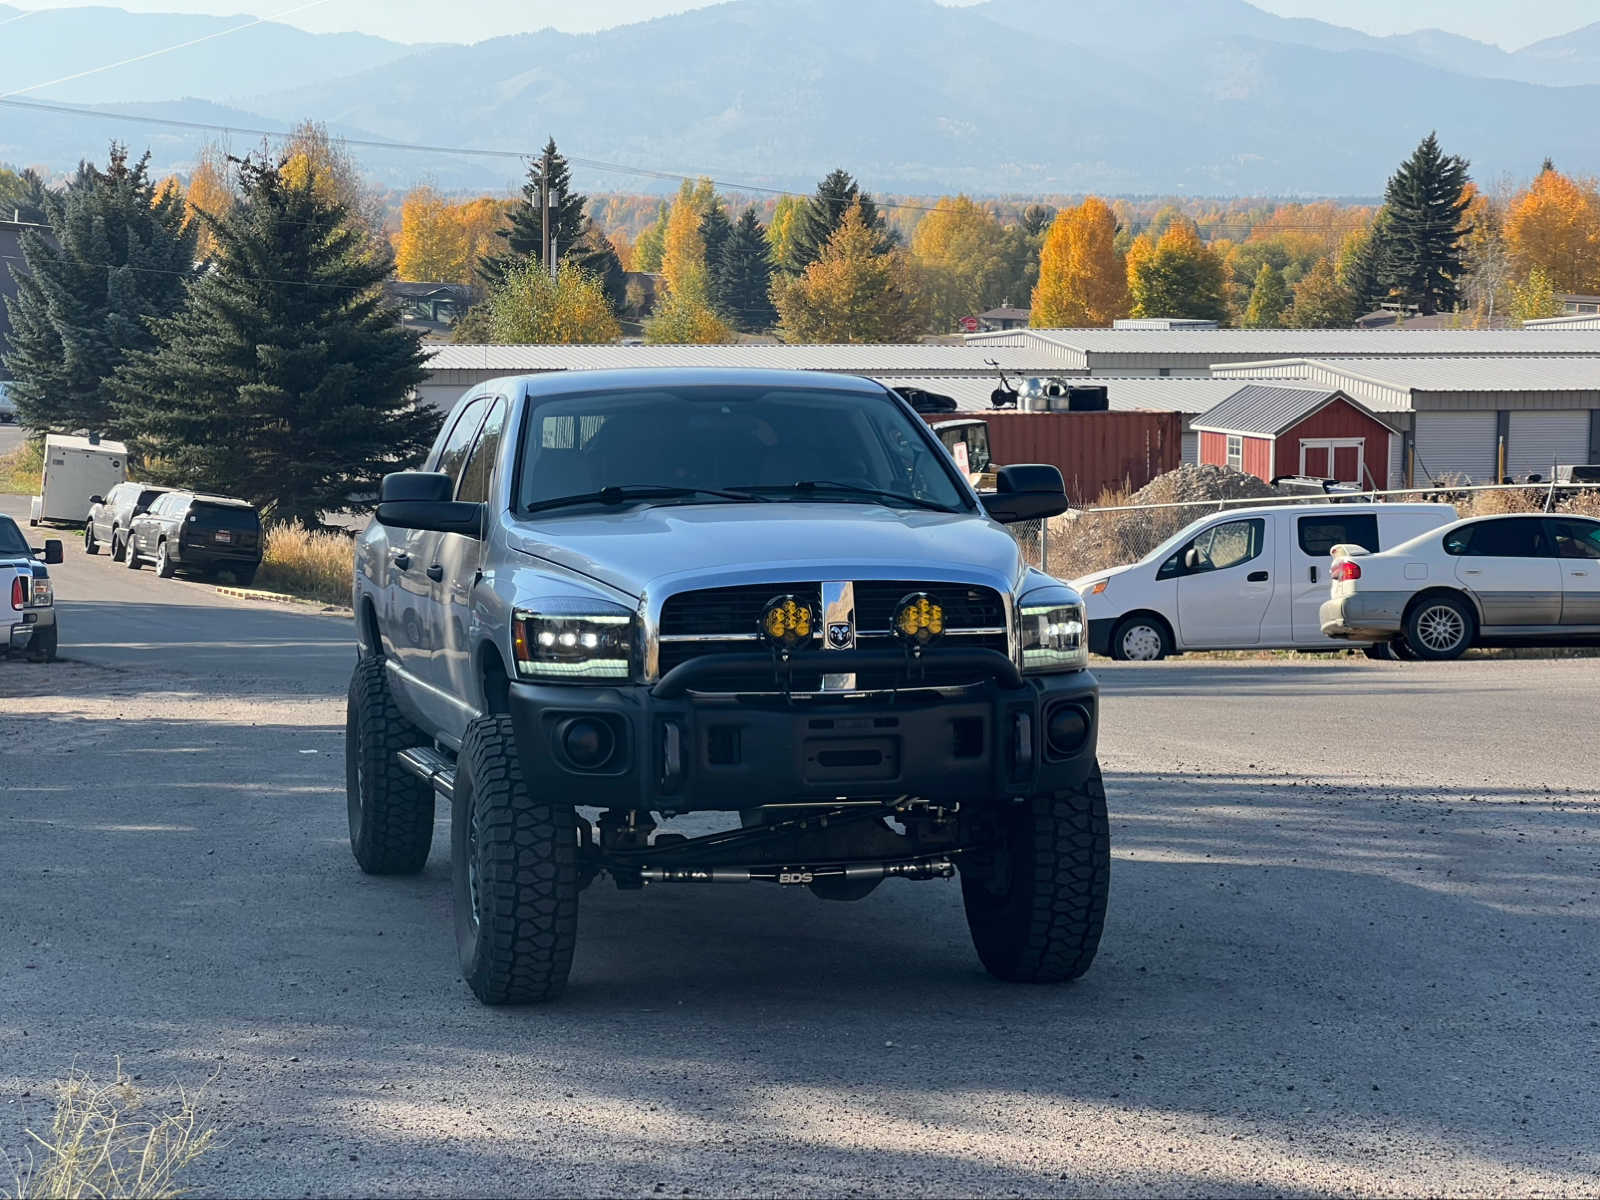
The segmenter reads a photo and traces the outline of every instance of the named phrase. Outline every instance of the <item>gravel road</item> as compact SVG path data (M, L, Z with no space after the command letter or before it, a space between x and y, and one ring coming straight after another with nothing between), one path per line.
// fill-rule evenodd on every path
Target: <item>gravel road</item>
M47 1125L52 1082L76 1067L107 1077L118 1059L158 1096L199 1084L227 1143L188 1177L197 1194L951 1195L1600 1194L1600 980L1600 834L1593 661L1472 661L1440 665L1228 660L1103 669L1115 856L1110 916L1099 961L1076 986L1029 988L991 982L971 954L955 885L893 881L854 906L758 888L616 891L604 880L586 893L572 988L555 1008L487 1011L458 980L451 937L444 821L426 874L410 881L361 877L346 848L342 771L344 626L314 613L274 612L272 637L253 624L260 607L217 603L165 582L134 598L91 599L130 574L76 551L60 576L66 605L103 603L103 622L133 621L145 640L227 641L194 626L231 620L248 633L221 658L86 651L57 666L0 665L0 1150L24 1152L23 1128Z

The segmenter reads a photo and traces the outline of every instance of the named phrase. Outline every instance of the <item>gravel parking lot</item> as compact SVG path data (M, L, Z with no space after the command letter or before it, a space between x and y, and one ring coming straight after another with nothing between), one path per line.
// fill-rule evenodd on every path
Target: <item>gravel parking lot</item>
M855 906L758 887L617 892L604 880L586 893L572 988L555 1008L492 1011L477 1006L455 971L443 823L426 874L410 881L361 877L344 841L342 685L351 651L334 619L208 599L206 589L148 581L148 594L106 601L95 588L140 578L69 549L62 653L81 662L0 665L0 1147L15 1159L49 1118L51 1083L76 1067L109 1077L117 1059L155 1093L209 1083L206 1103L226 1142L187 1181L200 1194L1160 1194L1322 1193L1595 1195L1600 1192L1600 1138L1593 1115L1600 1074L1600 833L1593 660L1382 664L1352 659L1105 665L1106 763L1115 837L1112 907L1100 958L1087 978L1067 988L1011 988L988 979L970 951L956 886L892 881ZM199 640L196 656L124 652L99 633L72 647L92 613L97 628L136 618L144 642ZM231 653L216 629L243 631Z

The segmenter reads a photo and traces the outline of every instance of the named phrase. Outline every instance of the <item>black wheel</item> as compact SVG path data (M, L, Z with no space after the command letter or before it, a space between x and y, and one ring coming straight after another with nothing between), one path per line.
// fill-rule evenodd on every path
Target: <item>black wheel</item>
M98 554L99 544L95 536L93 522L86 522L84 534L84 549L86 554L92 556Z
M1381 642L1363 647L1363 652L1366 658L1376 661L1395 661L1397 657L1391 643L1387 642Z
M479 1001L489 1005L536 1003L556 998L565 987L575 946L580 885L575 814L571 804L531 797L524 781L509 716L484 716L469 725L459 758L452 816L452 866L456 938L463 975Z
M252 567L234 569L233 574L235 585L242 588L251 587L254 583L258 569L257 565Z
M137 571L140 567L140 563L137 550L137 546L130 535L124 546L124 565L130 570Z
M1416 661L1418 657L1403 634L1398 634L1390 641L1390 648L1395 658L1400 661Z
M29 659L36 663L50 663L56 660L58 645L58 628L51 625L36 635L29 650Z
M168 554L168 543L164 538L158 545L155 563L156 572L159 578L170 578L174 575L175 566Z
M1173 644L1171 634L1164 621L1156 617L1137 614L1123 619L1116 627L1112 635L1111 644L1112 657L1119 661L1158 661L1173 653Z
M1038 795L999 811L993 844L962 866L962 891L971 937L986 970L1000 979L1019 982L1057 982L1080 977L1094 960L1104 924L1110 877L1110 839L1105 793L1098 763L1080 789Z
M125 542L118 537L118 532L114 526L111 533L110 550L110 555L113 561L123 563L126 551Z
M1476 633L1476 617L1466 600L1451 596L1436 595L1426 597L1414 603L1405 619L1405 640L1418 659L1430 661L1443 661L1457 659L1470 647Z
M357 662L348 693L346 738L347 808L352 852L364 873L381 875L418 873L423 869L431 847L434 818L434 797L431 785L402 768L397 758L399 751L426 744L426 740L400 713L389 692L382 659L372 658Z

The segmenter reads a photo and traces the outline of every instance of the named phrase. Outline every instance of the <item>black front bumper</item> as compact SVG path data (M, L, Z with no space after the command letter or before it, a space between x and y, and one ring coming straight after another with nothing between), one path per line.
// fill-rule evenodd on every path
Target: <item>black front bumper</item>
M963 687L927 691L908 679L905 690L858 695L700 694L667 678L651 686L604 687L514 683L509 694L523 770L533 794L559 794L589 806L660 811L740 810L773 803L828 803L836 800L915 796L935 803L1023 795L1078 786L1093 769L1098 731L1098 682L1089 670L1060 675L1020 677L1002 655L985 680ZM586 769L575 762L566 745L574 723L588 720L603 725L613 753L603 765ZM1082 737L1074 746L1051 746L1046 735L1049 720L1066 707L1081 713ZM867 669L864 651L828 654L829 670Z

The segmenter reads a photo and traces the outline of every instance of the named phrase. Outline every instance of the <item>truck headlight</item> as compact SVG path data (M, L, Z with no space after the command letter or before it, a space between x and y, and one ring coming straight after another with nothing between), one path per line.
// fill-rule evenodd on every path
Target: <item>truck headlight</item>
M517 671L520 677L576 682L628 680L633 675L635 659L634 615L626 610L597 601L541 602L536 609L517 609L513 616L513 647Z
M1070 590L1058 587L1037 589L1024 595L1018 605L1023 672L1033 674L1056 673L1081 669L1087 667L1088 655L1084 607Z
M53 584L49 578L36 576L32 580L26 604L26 608L44 608L53 606Z

